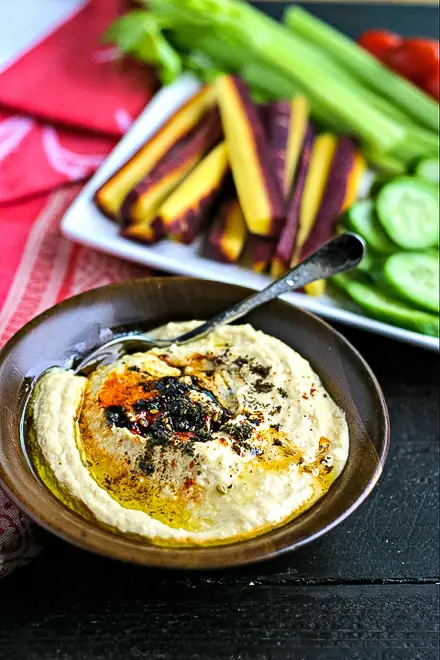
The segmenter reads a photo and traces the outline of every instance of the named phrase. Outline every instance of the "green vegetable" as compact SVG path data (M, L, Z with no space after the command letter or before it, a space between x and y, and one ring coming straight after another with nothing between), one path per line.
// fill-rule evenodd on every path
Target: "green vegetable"
M304 87L297 79L294 83L292 78L279 73L273 66L265 64L257 58L249 57L249 51L227 32L223 32L214 25L208 30L204 27L197 26L191 30L182 27L175 35L170 35L174 45L189 50L197 43L197 47L210 55L211 60L228 72L239 72L252 88L261 87L261 94L266 89L270 92L274 91L274 98L288 98L296 94L306 94ZM328 76L338 81L353 92L368 105L400 123L411 127L411 131L416 130L408 116L399 109L367 88L313 44L295 35L295 49L305 60L310 61ZM313 88L309 87L306 92L311 103L312 114L324 127L350 133L350 128L340 118L336 119L329 110L322 106L320 98L316 99ZM255 76L258 69L262 74L257 81ZM417 155L421 148L418 141Z
M140 9L129 13L116 20L110 27L104 36L105 41L116 42L123 53L132 55L144 61L154 64L158 69L159 76L164 84L172 83L182 72L183 67L181 57L165 38L162 32L161 23L152 15Z
M407 169L407 164L404 159L395 156L388 153L382 152L368 146L364 150L364 154L370 164L376 169L389 175L397 175L404 174Z
M438 153L438 137L433 131L437 126L437 105L422 92L384 68L348 39L298 8L290 10L285 17L290 28L278 23L245 2L238 0L144 0L149 10L136 10L117 20L105 36L123 51L157 66L162 82L171 82L184 70L190 70L209 83L222 73L240 74L248 84L254 97L260 101L291 98L297 94L306 95L310 104L312 118L332 132L354 135L361 141L370 162L389 172L404 173L412 162Z
M436 158L429 158L421 161L417 166L415 171L417 176L431 183L438 185L440 181L440 161Z
M376 208L378 219L392 241L404 249L418 250L438 245L439 239L439 201L438 196L431 185L414 177L398 177L386 185L380 190L376 202Z
M439 267L439 256L426 253L417 253L401 252L393 255L386 260L383 271L384 279L398 297L408 301L418 307L434 312L440 312L439 285L440 276Z
M370 285L367 280L348 275L337 275L332 278L333 283L340 287L361 307L370 315L378 320L432 336L439 337L439 319L437 315L415 309Z
M299 7L291 7L285 14L284 21L293 31L317 44L322 48L342 66L354 74L368 86L398 106L423 125L435 131L439 130L438 104L426 94L401 77L396 75L384 66L362 48L330 26L309 14Z
M253 89L259 89L269 94L272 100L283 100L292 98L297 95L306 96L310 105L310 115L321 127L339 134L346 134L351 132L350 127L340 119L336 118L334 114L325 109L322 105L310 91L306 91L303 86L298 83L293 83L285 74L275 71L267 65L262 65L257 62L250 61L241 69L240 74Z
M332 57L330 53L322 49L322 45L306 39L294 30L297 46L301 48L305 55L315 62L321 69L353 91L368 104L398 122L407 126L413 136L418 139L412 148L428 147L436 150L438 140L437 134L421 127L399 107L389 100L368 87L344 66ZM354 48L357 45L352 41Z
M438 152L438 136L432 132L420 127L406 125L407 134L404 140L390 151L390 155L398 159L404 160L406 163L410 163L421 158L435 156Z
M375 215L374 203L370 200L362 200L355 203L346 213L346 223L349 228L361 236L366 242L369 248L380 254L388 255L393 253L398 249L395 243L390 240L379 224Z
M363 99L365 103L400 123L412 126L412 121L407 115L394 105L365 86L344 67L342 67L315 44L295 34L296 44L296 50L300 49L301 53L315 64L321 71L325 71L327 76L331 77L341 83L347 88L356 93L358 97Z
M127 52L131 52L151 62L157 57L157 62L166 73L168 81L178 64L172 56L177 52L180 57L196 52L208 55L212 63L211 70L218 69L228 72L245 73L250 62L260 65L275 75L279 74L291 82L292 90L289 97L294 95L298 86L314 99L314 108L320 108L322 113L334 118L334 122L359 136L363 141L379 151L390 151L405 143L408 136L404 123L386 114L364 99L358 82L349 83L351 79L341 66L328 62L324 69L323 63L327 61L326 53L314 45L296 37L284 26L274 21L246 3L233 0L149 0L146 14L150 19L144 31L150 43L147 49L141 48L141 30L133 27L133 19L124 23L119 22L118 29L111 29L110 36ZM143 22L142 12L135 12L136 20ZM173 62L160 62L164 53ZM163 48L163 38L167 41L170 49ZM189 59L189 66L195 63Z
M185 26L177 30L167 32L168 37L175 48L182 52L195 52L203 53L210 58L217 68L224 72L234 73L239 71L248 57L241 44L234 39L229 35L222 34L214 25L211 31L196 24L189 27Z
M187 55L183 55L183 63L185 68L190 70L200 78L203 82L212 83L218 76L222 74L221 70L217 68L210 58L204 52L194 52Z
M411 133L420 146L428 152L433 156L437 156L439 148L439 136L436 132L417 126L411 127Z

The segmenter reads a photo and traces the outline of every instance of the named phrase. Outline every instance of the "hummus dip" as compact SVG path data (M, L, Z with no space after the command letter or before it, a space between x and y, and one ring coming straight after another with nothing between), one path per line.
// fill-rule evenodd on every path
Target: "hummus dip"
M54 369L42 376L36 387L30 414L31 434L38 471L49 487L70 506L119 532L147 538L154 543L169 545L206 545L230 542L256 536L286 522L305 511L324 494L343 469L350 447L345 413L335 404L306 360L282 342L248 325L224 327L187 345L158 348L125 357L92 373L88 378L76 375L71 370ZM179 335L201 322L171 323L155 333L162 337Z

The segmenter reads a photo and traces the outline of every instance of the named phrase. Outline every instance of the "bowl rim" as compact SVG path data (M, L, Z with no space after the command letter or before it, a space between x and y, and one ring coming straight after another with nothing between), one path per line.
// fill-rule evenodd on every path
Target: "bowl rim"
M43 484L47 496L53 499L71 515L91 528L90 533L72 534L72 530L66 531L29 506L0 461L0 486L21 511L39 526L72 545L99 555L138 565L170 569L213 570L247 565L277 557L315 541L349 517L369 496L381 477L390 446L390 422L388 409L382 389L373 371L361 354L341 333L315 314L279 297L276 301L287 307L294 308L298 313L310 317L341 342L345 350L350 351L366 372L376 393L383 421L383 433L380 453L376 450L377 464L366 485L354 501L335 518L314 532L298 540L276 543L270 548L265 547L264 539L273 532L285 529L286 525L244 541L208 546L171 548L153 544L146 545L147 541L136 541L125 534L117 534L105 529L93 520L88 520L68 508ZM0 350L0 365L22 339L45 319L86 300L95 297L99 292L116 291L154 282L159 288L164 284L168 286L178 281L187 285L198 282L209 282L201 278L174 276L151 276L97 287L70 297L48 308L29 321L10 337ZM248 287L224 282L210 281L210 284L243 291L245 295L256 292ZM138 546L146 556L125 557L127 549L123 546L128 542L133 547ZM111 537L113 541L120 540L121 544L116 543L111 547L99 543L99 538L94 538L93 532L97 532L99 536ZM185 556L194 553L204 553L203 561L188 564ZM234 553L234 549L251 544L256 547L256 551L249 553L244 552ZM39 479L29 467L31 478Z

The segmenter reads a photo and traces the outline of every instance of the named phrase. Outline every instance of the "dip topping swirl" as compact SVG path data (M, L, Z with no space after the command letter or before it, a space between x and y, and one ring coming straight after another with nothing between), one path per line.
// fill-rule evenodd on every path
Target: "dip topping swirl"
M158 543L190 544L226 542L260 534L308 509L329 487L342 470L348 455L348 428L343 411L333 401L308 363L284 343L248 326L231 326L222 328L195 342L126 356L84 378L62 369L46 375L37 387L33 409L33 422L39 448L58 482L99 520L121 531L145 536ZM160 336L174 336L195 327L196 323L168 324Z

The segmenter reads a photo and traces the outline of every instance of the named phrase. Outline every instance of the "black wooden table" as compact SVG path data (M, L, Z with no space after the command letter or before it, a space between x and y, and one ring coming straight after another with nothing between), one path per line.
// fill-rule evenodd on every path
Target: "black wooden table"
M366 503L346 522L315 543L285 557L260 565L223 572L201 573L164 572L120 564L88 554L47 536L45 551L28 566L0 582L0 660L187 660L293 659L298 660L436 660L439 656L438 630L439 540L439 356L362 332L340 328L373 367L384 390L390 411L392 431L390 453L381 482ZM379 25L414 34L435 34L437 11L433 8L312 5L314 11L354 35L364 27ZM281 10L275 3L261 3L275 15Z

